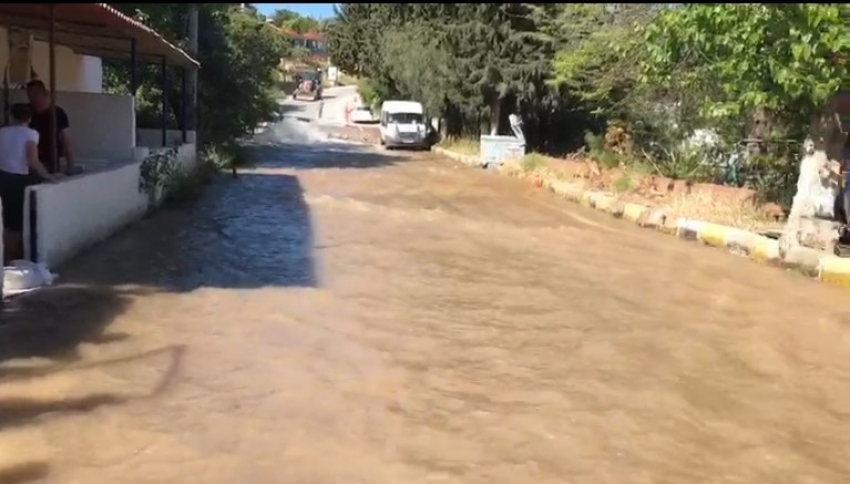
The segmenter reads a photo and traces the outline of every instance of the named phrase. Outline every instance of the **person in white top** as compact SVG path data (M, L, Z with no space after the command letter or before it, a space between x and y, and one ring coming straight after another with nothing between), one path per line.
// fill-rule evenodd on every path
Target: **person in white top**
M56 175L50 174L38 158L39 133L28 126L32 118L32 111L28 104L14 104L11 109L12 124L0 128L0 198L2 202L4 252L4 263L23 257L22 234L25 190L28 186L39 182L31 174L38 175L42 180L49 181L56 179Z

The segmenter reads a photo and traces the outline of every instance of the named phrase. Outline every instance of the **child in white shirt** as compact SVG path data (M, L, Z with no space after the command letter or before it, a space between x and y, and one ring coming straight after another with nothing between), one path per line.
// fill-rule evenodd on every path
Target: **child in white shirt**
M31 173L38 174L42 180L53 181L56 177L48 172L38 158L38 149L39 133L28 126L32 116L31 108L26 104L14 104L11 109L12 124L0 128L0 197L2 201L3 233L5 250L4 263L23 257L22 242L24 200L26 187L34 183Z

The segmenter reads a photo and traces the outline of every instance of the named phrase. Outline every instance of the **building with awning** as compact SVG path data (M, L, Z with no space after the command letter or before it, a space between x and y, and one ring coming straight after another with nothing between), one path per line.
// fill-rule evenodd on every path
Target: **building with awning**
M103 3L84 4L0 3L0 63L3 67L3 113L13 103L26 101L25 84L36 78L48 85L54 101L68 113L77 161L83 170L56 183L37 185L28 189L24 236L27 259L54 265L58 264L144 214L152 201L139 188L142 161L155 153L172 153L180 166L191 169L196 161L195 132L187 118L190 111L185 94L181 106L170 106L182 116L181 130L169 130L166 124L167 99L162 99L162 125L160 129L138 130L136 124L135 94L137 89L136 72L143 65L159 65L164 84L170 76L185 76L186 70L200 68L199 63L185 51L142 23ZM126 63L130 81L127 94L104 93L103 88L103 59L114 59Z

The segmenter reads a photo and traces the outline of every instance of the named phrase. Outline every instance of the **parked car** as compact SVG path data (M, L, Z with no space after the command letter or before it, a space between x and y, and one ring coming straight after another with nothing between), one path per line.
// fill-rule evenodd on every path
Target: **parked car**
M350 114L350 119L352 123L374 123L376 120L369 106L361 106L356 107Z

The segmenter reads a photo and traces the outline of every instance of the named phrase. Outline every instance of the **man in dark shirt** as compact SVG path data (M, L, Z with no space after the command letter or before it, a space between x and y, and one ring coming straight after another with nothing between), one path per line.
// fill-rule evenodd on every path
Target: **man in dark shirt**
M33 112L32 120L29 126L39 133L38 151L40 160L51 173L60 173L68 171L74 164L74 157L69 130L69 119L62 107L56 106L56 128L57 160L51 160L50 133L51 116L50 109L51 95L41 80L33 80L27 84L27 93Z

